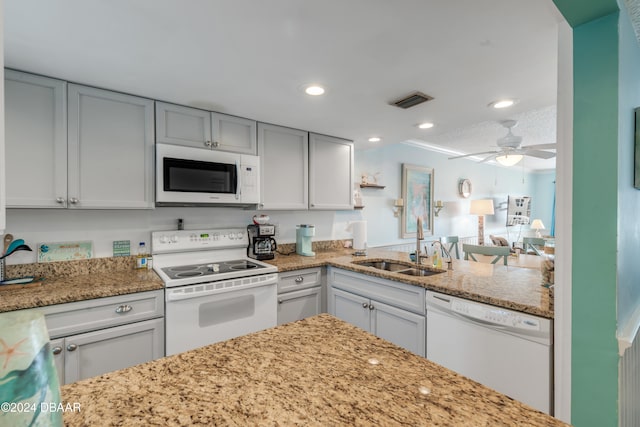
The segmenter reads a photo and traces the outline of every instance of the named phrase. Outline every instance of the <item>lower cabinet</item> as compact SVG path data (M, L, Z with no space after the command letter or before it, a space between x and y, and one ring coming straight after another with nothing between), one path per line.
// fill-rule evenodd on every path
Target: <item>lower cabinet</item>
M60 384L65 384L150 361L164 356L164 291L159 290L56 305L35 309L44 314L51 339L50 344L59 378Z
M328 274L329 313L345 321L421 356L425 357L426 326L424 289L419 287L330 267Z
M164 325L164 319L160 318L71 336L50 341L60 383L65 384L132 366L162 357L164 353L163 345Z
M302 319L319 314L323 311L322 302L322 296L323 292L321 267L308 269L291 271L280 273L278 285L278 300L277 321L278 325Z

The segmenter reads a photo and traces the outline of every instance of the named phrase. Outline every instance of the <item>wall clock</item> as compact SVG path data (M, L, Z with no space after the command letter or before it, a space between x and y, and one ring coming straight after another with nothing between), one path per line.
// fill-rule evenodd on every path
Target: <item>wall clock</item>
M468 179L461 179L459 182L459 193L461 197L467 198L471 195L472 189L472 185L470 180Z

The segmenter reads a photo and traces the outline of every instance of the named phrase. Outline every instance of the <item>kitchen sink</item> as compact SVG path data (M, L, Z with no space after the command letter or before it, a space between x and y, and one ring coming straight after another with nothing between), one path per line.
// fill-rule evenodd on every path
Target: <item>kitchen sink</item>
M430 276L443 273L446 271L444 270L436 270L413 268L412 268L404 270L398 271L398 273L407 275L416 276L421 276L423 277Z
M411 268L411 264L393 261L387 261L384 260L380 261L362 261L352 262L355 264L366 267L371 267L376 269L389 271L392 272L397 272Z
M424 277L444 273L446 270L435 270L427 268L417 268L413 267L413 264L405 262L381 260L382 261L359 261L353 262L354 264L366 267L371 267L375 269L398 273L407 275Z

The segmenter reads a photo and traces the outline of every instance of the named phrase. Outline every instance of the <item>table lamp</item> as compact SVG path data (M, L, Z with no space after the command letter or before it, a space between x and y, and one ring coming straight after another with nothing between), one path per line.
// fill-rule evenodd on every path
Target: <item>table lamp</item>
M493 200L489 199L481 199L479 200L471 200L469 213L473 215L478 215L478 245L484 245L484 215L494 215L494 209Z
M537 238L541 238L542 237L540 231L538 230L543 229L545 229L545 227L543 223L540 219L534 219L531 224L531 228L536 230L536 236Z

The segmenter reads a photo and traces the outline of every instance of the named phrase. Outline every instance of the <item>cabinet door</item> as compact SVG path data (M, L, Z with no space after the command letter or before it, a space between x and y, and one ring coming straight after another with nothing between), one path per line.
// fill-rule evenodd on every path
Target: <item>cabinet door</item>
M278 295L278 304L277 321L278 325L295 321L319 314L321 311L321 287L318 287L285 293Z
M354 145L352 141L316 134L310 134L309 139L309 208L333 210L340 209L353 209L354 153Z
M373 300L370 302L371 316L371 332L377 336L391 342L412 352L421 356L425 357L426 323L424 316L419 315Z
M213 138L212 143L213 149L252 155L257 155L257 138L256 121L244 118L218 113L211 113L212 132Z
M68 84L69 119L68 152L69 156L68 171L68 187L69 207L76 208L153 208L154 135L153 120L153 100L78 85Z
M66 82L58 80L5 69L5 112L6 206L12 207L65 208L67 199L67 129Z
M329 293L329 310L331 314L349 323L369 332L371 332L370 321L370 312L369 305L370 301L366 298L347 292L337 289L332 288Z
M211 132L211 119L210 112L203 110L172 104L160 102L156 102L156 141L160 143L165 143L209 149L212 143Z
M59 338L61 339L50 340L50 347L53 354L53 358L55 367L57 372L59 383L61 385L65 384L64 379L65 379L64 372L64 338Z
M65 384L142 363L163 357L164 353L164 318L145 321L68 337L65 340Z
M258 123L258 151L261 163L261 209L296 210L308 210L308 132L260 123Z

